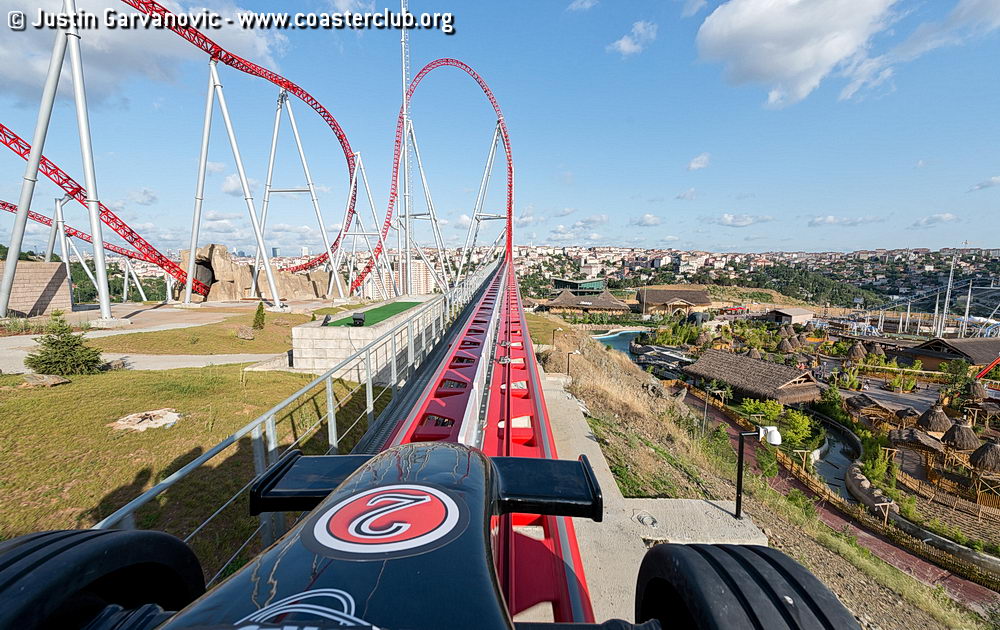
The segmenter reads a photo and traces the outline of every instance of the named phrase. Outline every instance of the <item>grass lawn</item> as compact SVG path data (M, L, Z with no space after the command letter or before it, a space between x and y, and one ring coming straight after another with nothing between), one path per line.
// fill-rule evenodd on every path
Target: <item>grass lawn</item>
M383 305L364 311L366 317L365 322L365 326L369 326L377 324L391 317L407 310L422 303L423 302L405 302L401 301ZM328 326L353 326L353 317L346 317L329 323Z
M284 372L242 373L240 364L159 371L125 371L71 377L72 383L49 389L14 389L22 377L0 374L0 496L0 540L39 530L90 527L309 382L314 377ZM140 510L136 520L140 527L164 530L183 537L253 477L251 440L244 439ZM256 526L244 500L237 501L191 542L209 573L213 573ZM277 419L279 443L287 444L306 433L325 409L325 389L321 386L310 392ZM123 415L161 408L174 408L183 415L174 427L130 433L106 426ZM337 412L341 436L363 409L365 390L348 397L355 384L336 382L336 396L345 403ZM326 429L322 429L301 447L309 455L326 452ZM343 453L352 446L365 428L363 423L341 443ZM389 391L376 402L380 410L391 396Z
M229 318L221 322L179 329L116 335L88 340L87 344L105 352L136 354L178 354L201 355L228 354L267 354L284 352L291 348L291 328L310 320L310 316L301 314L265 313L265 326L263 330L254 330L254 340L245 340L235 337L239 326L251 326L254 315L252 311L243 315Z
M566 330L572 327L567 323L556 316L533 313L525 313L526 320L533 345L543 344L548 345L552 343L553 332L558 328Z

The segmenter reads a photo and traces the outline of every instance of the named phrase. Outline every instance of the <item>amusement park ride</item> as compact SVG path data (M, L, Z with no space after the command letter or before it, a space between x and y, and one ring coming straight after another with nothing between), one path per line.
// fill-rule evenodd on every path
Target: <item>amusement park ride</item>
M857 622L829 590L797 563L767 547L722 545L658 545L649 550L636 575L635 624L613 620L595 625L588 585L572 518L603 519L602 491L587 459L559 460L512 261L514 172L509 132L499 104L482 76L455 58L431 61L409 81L406 31L402 38L404 96L396 127L392 184L385 218L365 230L355 204L362 187L374 215L374 205L361 159L332 115L301 86L225 50L193 28L175 30L209 57L209 82L191 244L197 247L208 138L215 101L222 112L255 235L259 263L276 297L262 230L270 196L275 144L282 114L286 113L298 148L308 193L321 226L323 220L290 105L293 95L319 114L334 133L346 158L351 188L342 230L320 255L291 272L327 265L334 270L348 259L346 240L361 239L370 253L366 263L350 273L349 291L356 292L374 272L386 296L408 293L410 280L402 274L394 283L385 262L392 228L408 271L414 219L430 220L438 248L443 248L407 105L424 76L441 67L456 68L475 80L496 111L497 121L458 276L443 266L437 280L446 291L463 280L482 220L504 220L502 256L464 309L448 322L451 332L368 431L351 454L307 456L290 449L252 482L250 512L298 514L295 526L207 593L200 561L187 544L163 532L122 529L41 532L0 543L0 627L106 630L192 629L297 630L332 628L444 629L641 628L857 628ZM90 236L56 221L58 230L94 244L103 317L109 317L103 249L155 264L185 286L185 299L208 288L163 255L98 201L78 35L71 30L57 37L32 145L0 126L3 143L28 161L24 184L16 214L11 250L15 262L27 220L53 222L30 210L34 182L39 171L90 212ZM267 80L279 88L266 192L259 217L251 194L219 77L219 63ZM81 186L41 153L66 47L70 50L86 186ZM506 213L499 217L482 212L498 141L506 159ZM410 202L410 146L428 205L426 214L414 212ZM540 604L550 606L553 623L514 620ZM123 237L136 251L104 244L101 222ZM0 293L0 310L6 309L14 268L9 257ZM168 9L153 1L123 0L140 12L166 14ZM75 12L75 0L65 0L64 11Z

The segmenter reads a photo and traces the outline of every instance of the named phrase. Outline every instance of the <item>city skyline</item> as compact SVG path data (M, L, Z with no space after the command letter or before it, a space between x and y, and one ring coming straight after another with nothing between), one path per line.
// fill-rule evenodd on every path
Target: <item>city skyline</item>
M490 81L504 109L516 158L515 239L518 244L627 245L713 251L847 251L885 247L991 246L1000 242L992 215L1000 193L999 124L991 114L1000 86L981 80L999 48L1000 5L969 0L930 4L897 0L798 3L746 0L639 3L625 7L589 0L522 4L501 13L486 7L414 3L412 11L455 11L456 35L417 31L412 37L413 70L440 55L467 59ZM93 31L83 35L101 198L161 250L187 248L206 74L201 58L168 33ZM398 36L387 32L236 32L224 29L210 35L247 57L282 72L316 94L336 116L367 163L378 215L384 214L392 129L399 100ZM436 205L446 224L442 229L450 247L463 241L491 131L491 114L465 76L443 74L414 101L413 116ZM4 122L23 136L31 136L42 71L48 54L52 33L29 31L6 38L1 52L10 88L3 97ZM212 152L202 240L254 249L230 154L218 135ZM222 69L245 159L260 204L270 126L249 124L274 106L274 90ZM329 229L336 230L343 214L347 172L332 133L299 102L297 112ZM322 249L308 203L274 200L267 242L286 251ZM60 102L45 153L80 180L79 155L68 101ZM1 160L0 198L16 202L24 162L9 152ZM275 185L298 185L300 180L286 131ZM203 3L221 11L274 9L263 2L212 2ZM55 187L42 181L36 194L35 209L49 214ZM491 184L488 209L499 209L503 202L499 164ZM366 8L368 2L315 2L316 9ZM773 41L787 47L764 60L750 53ZM32 225L25 246L43 246L47 229ZM66 206L68 223L86 228L83 209ZM0 217L0 241L8 236L11 215ZM838 46L818 47L814 42L839 34ZM4 0L0 8L26 8L29 2ZM79 6L92 10L109 3L85 0ZM136 62L121 66L120 55L132 55ZM141 128L143 143L128 142Z

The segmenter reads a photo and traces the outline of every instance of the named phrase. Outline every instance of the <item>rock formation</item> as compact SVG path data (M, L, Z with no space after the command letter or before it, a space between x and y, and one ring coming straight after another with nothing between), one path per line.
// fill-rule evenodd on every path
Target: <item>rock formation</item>
M197 249L195 260L195 277L210 287L208 297L193 294L192 301L236 301L251 297L250 292L252 285L252 265L240 264L233 261L224 245L210 244ZM282 300L297 300L318 299L338 297L336 288L331 296L326 295L329 279L329 272L317 271L302 273L290 273L273 269L275 281ZM262 297L271 299L270 289L263 269L259 273L258 284ZM189 250L183 250L181 254L181 267L187 270ZM180 300L184 290L183 284L179 283L175 285L174 298ZM343 296L347 293L343 279L338 273L337 280Z

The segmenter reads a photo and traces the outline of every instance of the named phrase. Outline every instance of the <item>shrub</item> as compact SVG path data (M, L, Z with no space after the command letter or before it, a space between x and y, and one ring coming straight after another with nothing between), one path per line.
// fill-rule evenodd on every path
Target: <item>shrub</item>
M103 363L100 351L89 347L84 343L82 335L73 335L71 327L59 313L53 313L48 326L48 333L37 339L41 350L27 356L24 361L25 366L38 373L62 376L98 373Z
M786 497L789 502L801 510L810 519L817 517L817 513L814 500L809 497L799 489L793 488L788 493Z
M779 421L779 424L783 443L792 448L803 446L812 434L812 421L809 416L801 412L789 409Z
M260 330L264 329L265 325L265 314L263 302L259 302L255 313L252 325L252 329Z
M759 414L763 415L766 422L775 422L785 409L782 404L772 399L761 400L748 398L742 401L739 410L748 416Z
M778 475L778 465L776 456L772 447L768 445L763 444L756 450L756 455L757 463L760 469L762 476L770 478Z

